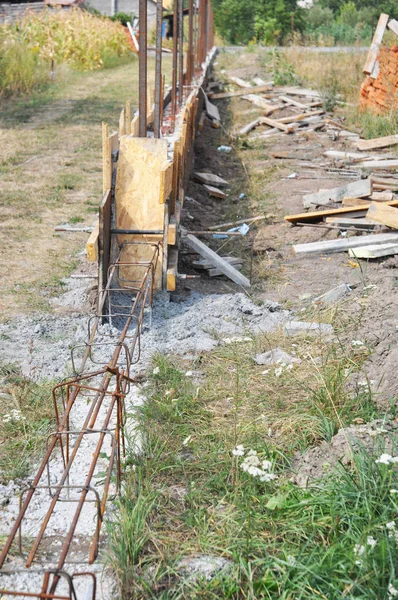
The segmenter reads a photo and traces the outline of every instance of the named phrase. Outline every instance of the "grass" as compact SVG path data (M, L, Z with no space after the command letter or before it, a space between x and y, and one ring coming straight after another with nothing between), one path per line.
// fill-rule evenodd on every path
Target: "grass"
M45 10L38 14L32 13L22 18L20 22L13 25L1 25L0 30L0 95L13 96L27 93L33 89L42 88L49 84L53 76L55 67L65 64L78 71L89 71L109 66L114 67L119 59L131 55L123 28L105 17L99 17L80 9L73 9L69 11L49 11Z
M109 521L109 561L117 575L120 597L126 600L153 598L188 599L211 598L294 599L387 598L387 585L398 583L395 568L398 552L395 537L389 537L386 524L395 518L398 498L389 491L398 485L398 473L395 467L378 464L374 461L384 450L383 444L376 446L373 457L366 448L358 451L352 462L308 490L297 487L291 480L289 469L295 453L331 438L339 428L358 422L368 422L378 414L369 385L353 385L369 352L366 346L345 346L339 339L339 316L329 313L338 335L335 341L304 337L284 338L279 332L255 337L249 342L222 346L198 359L192 368L201 372L199 383L194 383L176 361L159 355L155 358L145 403L132 411L130 416L138 421L139 444L131 440L126 466L126 488ZM179 564L180 559L200 555L225 558L229 567L208 580L183 577ZM244 457L232 455L231 450L239 444L256 451L259 459L270 461L270 469L278 478L263 482L240 469ZM252 357L278 345L302 361L291 369L278 365L266 367L255 364ZM366 546L361 557L355 555L356 544ZM369 535L377 541L373 548L366 542ZM340 327L346 331L347 323L340 322Z
M51 398L52 382L34 383L31 379L22 375L18 367L11 365L1 365L0 370L0 444L1 448L0 459L0 480L3 484L9 481L26 477L31 471L36 461L42 454L45 446L48 433L54 429L54 413Z

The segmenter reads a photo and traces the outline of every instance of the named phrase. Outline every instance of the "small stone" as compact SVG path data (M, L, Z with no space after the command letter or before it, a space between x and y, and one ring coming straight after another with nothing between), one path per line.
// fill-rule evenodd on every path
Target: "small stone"
M334 329L330 324L318 323L311 323L299 321L288 321L284 326L284 330L287 335L297 335L301 333L314 334L334 334Z
M277 348L261 354L257 354L254 359L255 362L260 365L269 365L277 363L286 363L284 364L300 363L301 360L292 356L286 352L279 348Z
M206 580L210 580L215 576L221 572L225 573L232 568L232 563L225 558L211 555L199 555L194 557L187 557L180 560L177 565L177 570L180 574L180 576L191 580L196 579L205 578Z

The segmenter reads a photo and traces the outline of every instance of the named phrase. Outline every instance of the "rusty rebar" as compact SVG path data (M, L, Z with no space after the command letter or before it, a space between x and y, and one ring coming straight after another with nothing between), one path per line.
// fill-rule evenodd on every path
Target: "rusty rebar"
M139 137L146 137L147 133L147 0L139 0Z
M176 0L178 7L178 91L179 106L181 110L184 98L184 35L184 19L183 4L183 0Z
M154 134L155 138L160 138L161 110L162 84L162 29L163 7L162 0L157 0L156 9L156 51L155 74L155 104L154 127Z

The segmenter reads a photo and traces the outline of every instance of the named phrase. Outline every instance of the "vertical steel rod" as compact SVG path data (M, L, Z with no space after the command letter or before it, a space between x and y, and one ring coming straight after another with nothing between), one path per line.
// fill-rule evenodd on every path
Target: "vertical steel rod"
M183 4L183 0L178 0L179 7L178 8L178 39L179 61L179 77L178 75L179 83L178 85L179 89L179 107L181 107L183 103L184 95L184 51L183 47L184 39L184 27Z
M154 130L155 139L160 137L161 109L162 81L162 28L163 6L162 0L157 0L156 11L156 53L155 76L155 107Z
M146 137L147 133L147 0L139 0L139 137Z
M187 70L187 85L191 85L192 81L193 73L193 30L194 8L194 0L189 0L189 5L188 28L188 41L187 60L187 64L186 68Z
M178 48L178 37L177 33L178 29L178 0L174 0L173 21L173 45L172 68L172 81L171 104L171 125L172 131L174 131L176 110L177 79L177 70Z

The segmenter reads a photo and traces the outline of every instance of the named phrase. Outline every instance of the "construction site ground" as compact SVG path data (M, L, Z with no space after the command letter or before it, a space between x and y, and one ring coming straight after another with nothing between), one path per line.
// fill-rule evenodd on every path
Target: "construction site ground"
M254 438L286 454L298 473L304 468L307 479L322 474L325 452L340 458L346 438L318 454L317 449L332 440L340 427L360 427L386 415L393 423L395 400L398 393L397 302L398 261L393 258L359 262L348 258L347 254L294 256L292 244L336 238L336 230L291 226L282 219L285 214L302 212L302 195L346 183L347 178L314 167L327 149L353 151L349 137L333 139L327 131L302 131L269 138L238 138L229 154L218 150L221 145L231 145L231 134L263 112L240 97L217 101L223 126L215 130L207 120L196 140L194 170L218 175L229 182L226 199L211 198L200 184L191 179L183 208L182 224L188 229L201 232L216 224L264 215L265 219L252 225L246 237L219 241L207 236L202 239L224 256L243 257L243 273L251 278L252 288L243 290L224 277L206 277L192 266L193 254L183 243L178 272L196 277L181 280L175 294L159 293L155 299L151 329L145 329L142 338L143 357L137 370L144 386L156 384L156 369L163 369L159 353L168 356L204 395L207 409L216 422L209 429L234 427L232 414L247 416L247 410L233 403L236 369L242 369L240 394L253 399L251 420L262 420ZM11 365L21 368L24 375L37 381L62 379L71 344L85 339L87 317L96 298L95 266L86 262L83 249L88 233L54 232L54 227L67 222L72 227L92 226L101 191L101 119L110 123L125 100L136 97L136 67L129 64L110 71L81 76L59 90L43 104L21 102L4 105L0 134L1 147L2 213L0 249L2 279L0 341L2 384L0 415L16 404L10 385ZM197 558L206 557L211 543L191 539L185 545L188 523L175 531L171 525L187 494L184 482L167 475L161 481L171 488L167 501L176 505L172 518L165 508L172 539L169 545L160 524L147 554L167 552L176 557L180 547ZM256 75L266 81L272 76L262 50L218 54L213 78L228 83L228 75L251 81ZM356 398L348 410L330 410L330 437L324 435L308 397L314 389L327 388L325 370L330 366L343 373L336 383L338 395ZM9 465L0 477L0 497L5 499L0 510L0 538L6 534L16 510L18 489L30 478L27 472L15 473ZM292 369L278 375L274 366L258 366L253 357L277 347L300 360ZM289 337L282 326L291 320L332 325L333 335ZM200 467L190 443L209 417L191 429L186 423L186 438L179 451L188 464ZM314 299L345 282L352 290L339 302L328 304L313 303ZM229 568L230 562L192 565L187 558L180 571L209 573ZM152 596L135 588L136 597L158 597L171 585L170 575L152 586ZM223 520L232 504L216 506L213 518ZM174 382L160 381L159 390L173 394ZM0 449L5 447L5 428L0 426ZM230 433L225 434L225 444L240 441ZM286 152L294 158L278 159L271 154ZM133 584L118 574L120 586ZM326 357L332 347L334 354L328 367ZM365 389L366 400L356 392ZM229 453L229 446L219 450Z

